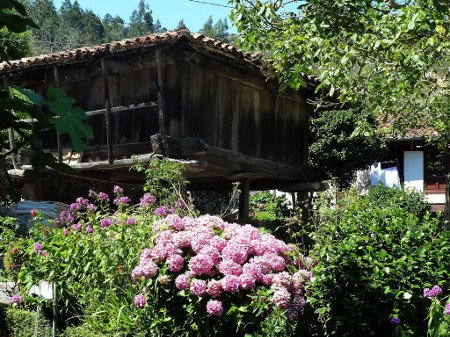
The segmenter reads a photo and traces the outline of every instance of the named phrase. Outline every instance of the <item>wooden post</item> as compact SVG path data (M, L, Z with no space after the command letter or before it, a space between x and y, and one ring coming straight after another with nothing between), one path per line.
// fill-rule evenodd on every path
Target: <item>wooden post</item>
M63 162L63 153L62 142L62 138L61 134L60 134L57 129L57 138L58 158L58 162L61 163ZM54 80L57 88L60 88L59 74L59 70L57 65L56 64L53 68L54 72Z
M10 150L12 150L16 147L15 140L14 131L12 128L8 128L8 135L10 147ZM5 90L8 94L8 96L10 91L9 88L9 82L7 77L5 75L4 80L4 88ZM14 153L11 153L11 159L14 169L18 169L18 165L16 161L16 157Z
M164 151L164 156L169 156L169 153L167 141L167 137L165 129L164 106L164 96L163 87L164 89L163 79L162 68L164 61L160 50L155 50L155 60L157 71L157 94L159 113L159 133L161 134Z
M250 180L248 179L242 179L239 186L240 191L239 198L239 214L238 212L239 221L245 221L248 219L249 215L249 206L250 202L249 198L250 192Z
M107 70L105 64L104 57L101 60L101 65L104 84L105 108L105 120L107 136L107 147L108 161L111 165L114 161L113 152L112 125L111 108L111 101L110 97L109 84Z
M450 172L447 176L446 183L446 187L445 206L445 211L444 215L446 220L450 222Z

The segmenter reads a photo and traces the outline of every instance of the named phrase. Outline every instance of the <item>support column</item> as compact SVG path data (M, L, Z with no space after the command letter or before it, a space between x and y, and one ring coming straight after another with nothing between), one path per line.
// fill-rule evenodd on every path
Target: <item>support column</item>
M446 187L445 206L445 211L444 215L446 220L449 221L450 221L450 174L447 175L446 183Z
M163 77L163 72L162 68L164 64L163 56L160 50L155 50L155 59L157 74L157 95L159 114L159 133L161 134L162 142L164 150L164 155L169 157L169 152L168 148L167 137L165 127L164 99L164 95L163 88L164 90Z
M108 76L106 67L104 59L102 57L101 61L102 77L103 75L104 86L105 112L105 119L107 138L107 147L108 161L111 165L114 161L113 150L112 127L111 104Z
M8 135L10 147L10 150L12 150L16 147L15 140L14 131L12 128L8 128ZM11 153L11 159L14 169L18 169L18 165L16 161L16 155L15 153ZM4 88L8 93L9 95L9 82L7 77L4 77Z
M249 198L250 194L250 180L248 179L242 179L239 186L240 191L239 200L239 210L238 217L240 222L245 221L249 218L249 210L250 202Z
M57 131L57 142L58 158L58 162L61 163L63 162L63 154L62 141L62 137L58 130ZM56 64L53 68L54 72L54 78L55 84L57 88L60 88L59 73L58 65L57 67Z

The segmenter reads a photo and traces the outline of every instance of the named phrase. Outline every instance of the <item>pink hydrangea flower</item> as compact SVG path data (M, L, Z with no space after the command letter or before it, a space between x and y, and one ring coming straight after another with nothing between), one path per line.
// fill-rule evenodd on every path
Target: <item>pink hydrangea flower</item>
M189 287L189 276L185 274L180 274L182 275L177 276L175 280L175 284L176 288L181 290L188 289Z
M220 281L212 279L208 283L206 291L209 296L215 297L219 296L222 292L223 291L222 284Z
M144 295L143 294L139 294L135 296L134 301L136 308L142 309L140 308L142 308L146 305L147 301Z
M109 218L105 218L100 220L100 226L105 228L111 226L112 224L112 220Z
M127 219L126 224L129 225L133 225L137 222L136 221L134 217L131 217Z
M222 251L222 255L224 259L234 260L233 261L239 264L243 264L246 261L247 257L247 251L243 246L231 244L228 244Z
M224 291L234 293L238 291L240 286L240 278L234 275L226 275L222 280L222 286Z
M194 295L201 296L206 293L206 282L203 280L195 279L191 282L190 289L190 290Z
M16 294L14 294L10 297L12 298L10 299L12 303L14 303L18 304L22 302L23 302L23 298L20 296Z
M124 191L123 192L123 188L117 185L115 185L113 189L113 193L117 195L122 195Z
M199 254L197 255L192 257L189 262L189 266L191 270L197 274L202 274L206 273L211 270L214 266L214 262L212 258L209 256L205 254Z
M448 303L445 305L444 314L445 315L447 316L450 315L450 303Z
M287 309L290 307L291 303L291 296L289 292L286 288L280 288L274 292L271 301L274 305L281 309Z
M219 265L219 270L222 274L227 275L233 275L238 276L243 273L242 272L242 266L237 263L231 260L222 260Z
M240 284L240 288L244 290L248 290L252 289L255 285L256 280L255 279L252 275L248 274L243 274L239 276Z
M183 257L178 254L172 254L167 258L166 263L168 264L169 270L173 272L177 272L181 270L182 269L184 265L184 261Z
M215 300L209 300L206 305L207 313L214 316L220 316L223 312L223 305L221 301Z
M157 275L158 269L157 265L154 262L150 261L146 261L146 263L141 266L143 276L148 277L146 278L151 278Z
M71 226L73 230L80 232L81 232L82 228L82 225L79 223L75 224L74 224Z
M143 208L149 206L150 204L154 204L156 202L156 198L151 194L150 193L146 193L140 200L140 206Z
M89 226L85 228L85 230L87 234L90 234L94 232L94 231L93 227Z

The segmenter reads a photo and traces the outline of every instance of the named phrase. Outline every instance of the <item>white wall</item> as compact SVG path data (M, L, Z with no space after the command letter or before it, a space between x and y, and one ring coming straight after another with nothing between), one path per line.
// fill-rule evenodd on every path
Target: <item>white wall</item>
M426 197L427 201L431 204L445 204L445 194L427 194Z
M404 188L414 189L418 191L424 191L424 156L423 151L404 151Z

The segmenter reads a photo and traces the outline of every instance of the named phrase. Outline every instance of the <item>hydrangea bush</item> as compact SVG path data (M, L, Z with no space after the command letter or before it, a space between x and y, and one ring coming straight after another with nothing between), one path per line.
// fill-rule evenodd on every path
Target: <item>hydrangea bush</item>
M80 197L55 220L56 228L49 228L45 222L40 223L40 214L36 213L25 259L19 274L19 280L23 287L16 297L30 303L31 298L26 298L27 289L43 280L55 283L59 302L60 319L79 317L90 330L102 334L118 336L242 336L246 334L253 336L288 336L293 333L298 316L306 303L305 285L312 276L308 268L310 261L302 256L297 250L264 231L251 226L224 222L220 218L208 215L196 217L189 204L182 200L179 192L171 194L169 188L155 195L149 185L140 200L130 200L119 185L110 193L90 191L88 197ZM156 173L147 173L157 181L161 178ZM179 187L178 183L172 183L172 188ZM168 179L172 176L166 171L165 175ZM174 175L176 182L180 179L178 175Z
M262 321L273 311L271 307L276 308L292 320L289 324L294 326L299 314L306 304L305 284L310 280L312 274L305 266L310 262L301 256L296 250L270 234L251 226L225 222L218 217L206 215L196 218L179 216L172 214L155 222L152 229L155 234L153 246L142 251L139 264L132 270L131 277L144 289L134 298L137 309L145 307L147 297L151 298L154 291L151 285L156 283L163 288L174 288L179 296L188 297L191 303L195 303L195 315L221 316L225 315L232 316L234 312L254 314L257 305L263 305L264 309L259 316ZM238 320L239 325L249 324L241 316ZM254 329L260 328L255 324Z

